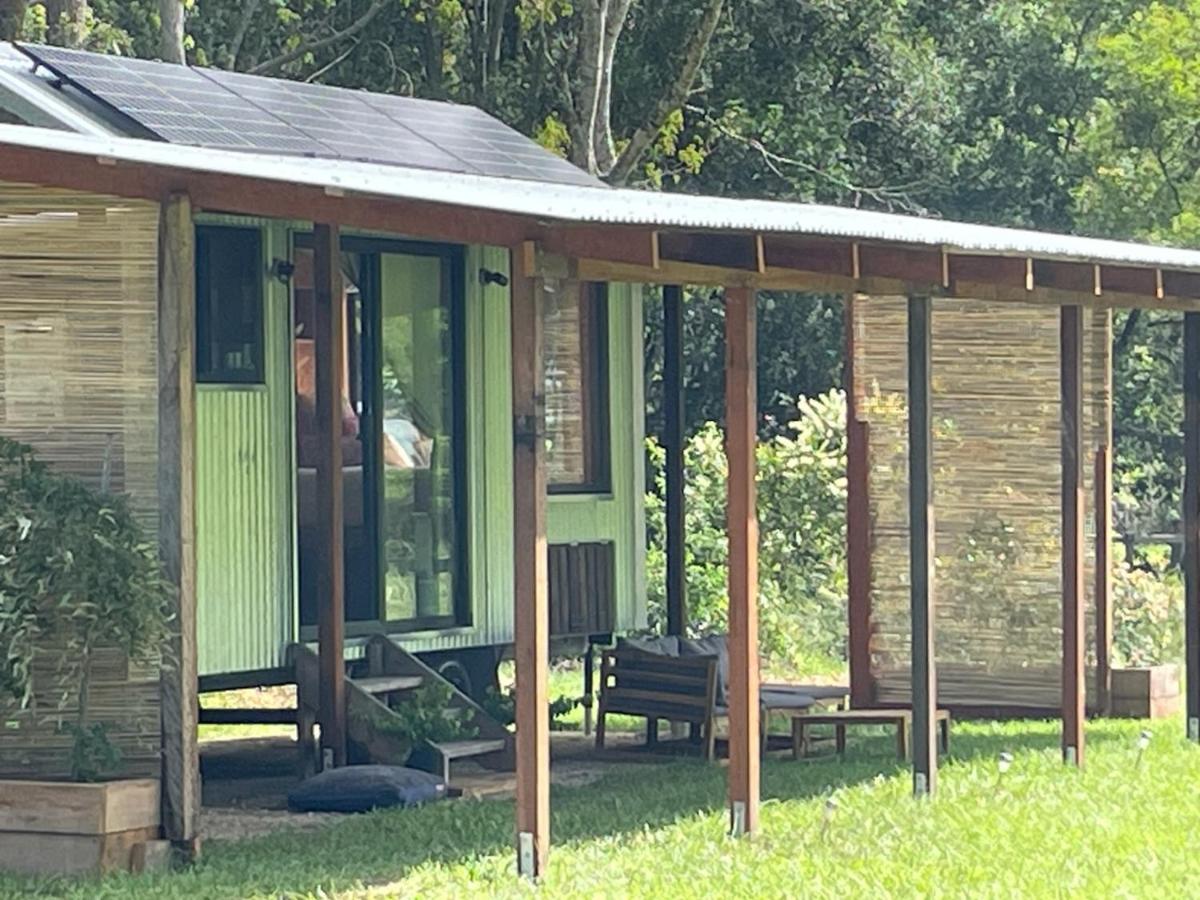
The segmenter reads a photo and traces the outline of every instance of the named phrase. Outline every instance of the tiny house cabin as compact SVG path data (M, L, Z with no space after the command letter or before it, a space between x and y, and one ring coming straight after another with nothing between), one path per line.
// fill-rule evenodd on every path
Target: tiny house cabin
M340 232L341 333L340 405L344 543L344 636L348 659L373 635L386 635L476 695L488 687L513 637L511 378L509 249L412 239L399 220L388 230ZM203 211L195 217L195 515L197 666L202 690L289 682L294 647L317 641L319 572L325 548L318 525L313 225L308 222ZM4 430L58 465L99 486L128 493L153 534L157 513L156 285L159 277L159 211L156 204L89 192L6 184L0 186L5 247L0 276L9 286L0 302L5 339ZM527 184L603 185L477 109L44 47L0 47L0 111L5 121L89 134L273 151L522 179ZM545 383L551 636L565 648L644 625L641 293L631 284L570 281L546 298Z
M194 839L198 800L197 689L296 681L302 714L318 709L323 750L342 765L361 672L393 689L440 673L459 682L458 703L491 682L499 655L514 644L517 729L481 735L515 752L521 872L540 873L549 843L548 657L553 641L579 643L644 624L641 283L661 284L676 327L664 368L679 386L681 284L720 286L725 306L730 808L735 833L757 828L759 735L756 471L756 292L833 291L845 298L849 325L847 455L848 644L853 704L912 706L915 790L933 792L938 761L932 737L939 697L965 708L1046 712L1059 699L1064 759L1083 762L1086 681L1104 698L1108 676L1111 420L1110 307L1179 309L1185 316L1187 605L1200 610L1200 260L1192 251L808 205L610 189L472 108L40 47L0 47L0 112L0 170L0 427L63 469L127 497L156 534L165 576L178 588L170 664L155 672L108 660L91 692L120 719L127 760L163 775L165 833L180 843ZM62 764L51 701L16 712L0 735L0 770L34 775ZM676 628L683 621L682 441L668 466L668 602ZM1200 672L1188 671L1189 735L1200 736ZM1200 667L1200 630L1188 629L1189 669Z

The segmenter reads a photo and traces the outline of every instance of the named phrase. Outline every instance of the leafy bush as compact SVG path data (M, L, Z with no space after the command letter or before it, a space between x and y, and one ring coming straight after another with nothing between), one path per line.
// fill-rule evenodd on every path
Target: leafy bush
M482 708L495 720L501 724L508 726L515 724L515 686L499 691L489 687L481 702ZM563 730L567 726L560 720L581 703L580 699L560 695L549 703L550 726L552 730Z
M155 544L146 540L123 497L100 494L78 480L52 471L27 446L0 437L0 654L0 691L14 707L26 708L36 692L51 686L33 684L33 661L39 652L54 653L58 664L56 688L66 704L73 694L79 704L75 723L64 728L74 736L73 768L76 778L92 780L116 769L120 757L109 740L107 725L89 722L89 684L93 654L100 649L120 649L136 662L158 659L168 636L170 590L161 573Z
M470 711L451 706L453 691L451 685L438 681L428 681L391 706L395 718L384 728L389 732L408 738L416 749L429 742L442 742L474 738L477 734L477 728L470 722Z
M760 526L759 575L760 647L774 664L802 671L845 659L847 594L845 555L845 399L839 390L812 399L799 398L796 417L784 434L759 442L757 454L758 513ZM686 565L689 630L696 635L727 630L726 464L721 427L711 422L704 425L685 447ZM661 629L665 624L665 451L652 439L648 443L654 489L647 497L647 574L650 626Z
M1182 661L1184 656L1184 609L1182 580L1177 569L1162 573L1145 569L1133 569L1123 564L1114 568L1112 586L1114 665L1126 667L1136 667Z

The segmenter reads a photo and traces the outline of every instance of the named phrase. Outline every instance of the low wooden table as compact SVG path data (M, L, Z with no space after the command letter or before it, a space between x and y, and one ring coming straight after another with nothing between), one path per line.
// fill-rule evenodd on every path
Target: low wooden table
M895 727L897 736L897 749L899 758L906 759L910 756L910 741L913 714L911 709L876 709L859 708L846 710L798 711L792 715L792 740L793 758L799 758L805 755L808 741L807 728L812 725L834 725L836 750L840 756L845 752L847 727L851 725L881 725ZM935 719L939 730L942 753L948 753L951 717L948 709L937 709Z

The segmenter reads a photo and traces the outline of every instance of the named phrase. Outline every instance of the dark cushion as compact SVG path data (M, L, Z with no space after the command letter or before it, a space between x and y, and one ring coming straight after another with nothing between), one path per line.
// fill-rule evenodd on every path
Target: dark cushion
M725 635L714 635L705 637L692 639L683 638L679 639L679 656L714 656L718 659L717 672L716 699L717 705L724 705L727 694L729 673L729 663L727 641Z
M655 637L628 637L618 639L617 650L630 649L647 653L674 657L680 655L680 646L681 640L677 636L670 635Z
M415 806L445 797L445 784L439 776L406 767L378 765L360 765L328 770L306 780L291 790L288 795L288 805L291 810L303 812L363 812L378 808L398 806Z

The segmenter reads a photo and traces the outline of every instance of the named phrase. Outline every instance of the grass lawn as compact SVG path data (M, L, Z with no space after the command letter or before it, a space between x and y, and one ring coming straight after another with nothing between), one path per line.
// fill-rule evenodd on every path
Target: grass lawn
M1144 722L1103 722L1090 725L1088 766L1080 773L1059 763L1055 723L1033 722L963 724L956 727L952 760L942 769L940 796L930 802L912 800L908 775L890 755L892 740L882 735L851 743L847 762L766 760L763 769L762 831L755 839L736 841L724 836L724 768L689 760L652 767L637 766L588 787L555 791L553 806L554 849L541 895L556 897L654 897L1200 896L1200 868L1195 855L1195 835L1200 833L1200 749L1184 742L1181 721L1157 722L1151 746L1139 763L1136 740ZM514 876L511 801L447 803L413 811L386 811L348 818L324 830L206 845L203 862L187 873L138 878L119 876L100 882L0 879L0 894L76 897L424 897L525 896L534 892ZM1014 752L1013 768L1000 780L995 761L1002 749ZM831 791L837 805L826 811Z

